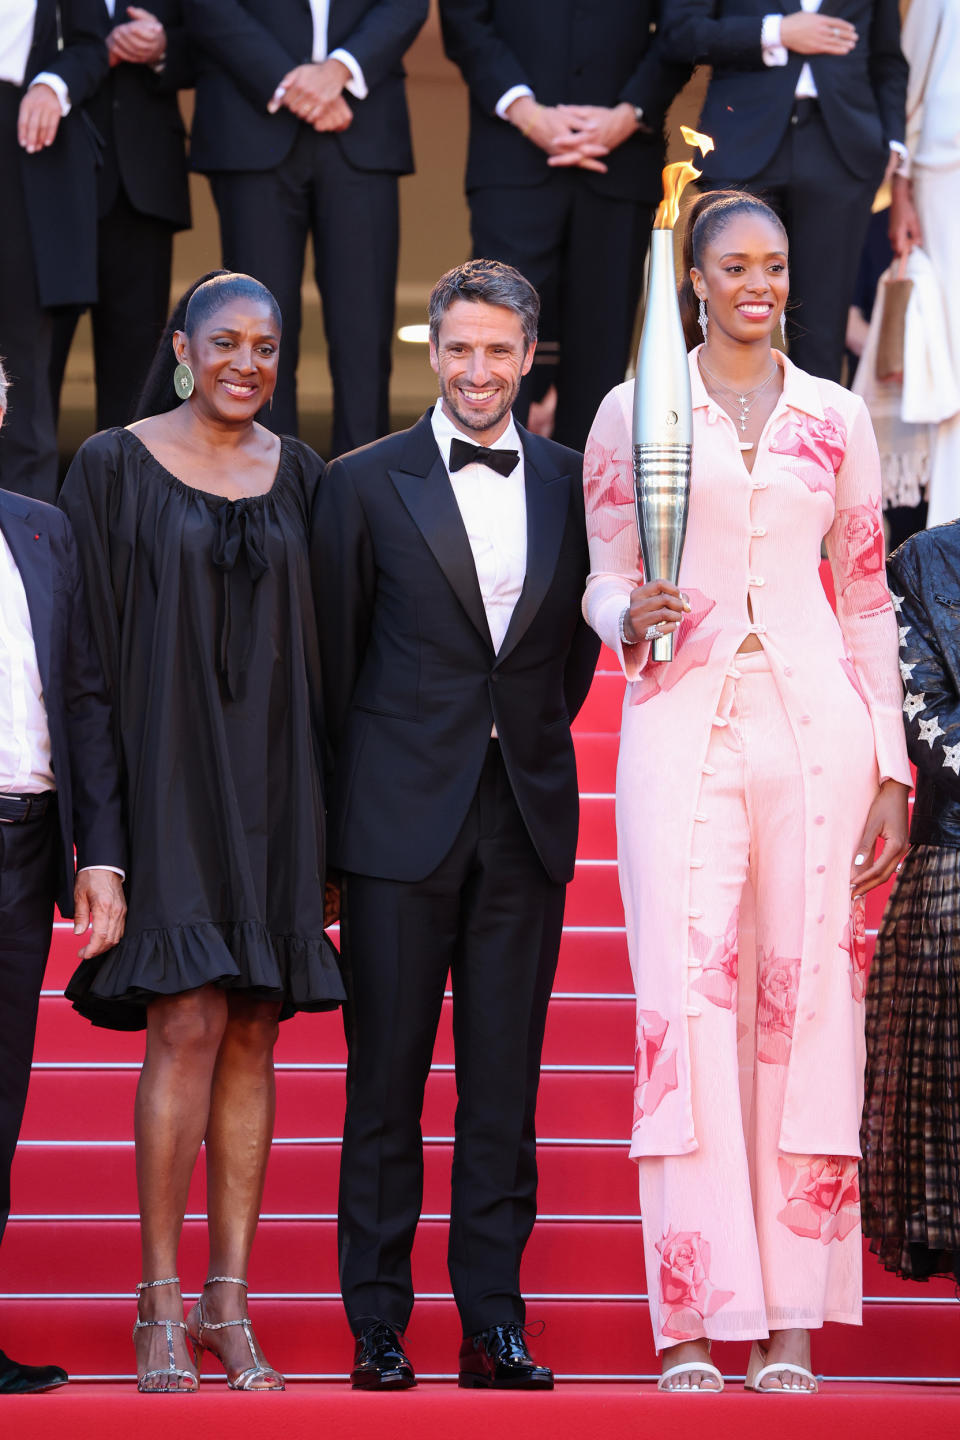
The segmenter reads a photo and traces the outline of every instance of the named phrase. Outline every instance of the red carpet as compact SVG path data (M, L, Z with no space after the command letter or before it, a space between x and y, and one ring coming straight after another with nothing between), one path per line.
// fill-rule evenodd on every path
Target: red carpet
M636 1440L644 1434L662 1440L691 1440L692 1435L708 1433L711 1440L765 1440L773 1429L778 1440L806 1440L822 1435L864 1440L900 1434L915 1440L944 1440L957 1433L958 1393L913 1386L832 1386L818 1397L758 1397L733 1386L720 1398L661 1396L652 1386L568 1385L544 1395L462 1392L449 1385L432 1385L394 1396L354 1395L343 1385L293 1384L283 1395L254 1397L210 1390L190 1397L140 1397L130 1389L95 1385L70 1387L48 1395L4 1401L4 1434L24 1440L168 1440L171 1429L213 1440L255 1435L261 1440L465 1440L490 1440L491 1435L517 1434L561 1440Z
M374 1436L489 1440L491 1425L563 1437L678 1436L706 1423L715 1437L777 1431L777 1440L823 1431L851 1440L904 1429L912 1440L960 1432L960 1312L948 1283L917 1286L898 1281L865 1255L865 1312L863 1329L829 1326L813 1340L816 1370L835 1379L821 1398L760 1399L735 1388L720 1401L657 1395L649 1381L656 1368L649 1331L634 1167L627 1157L633 1061L633 1004L615 862L614 785L622 681L606 660L575 729L583 814L577 878L570 890L558 978L548 1026L539 1112L541 1217L523 1265L530 1320L546 1322L533 1350L570 1382L547 1397L459 1393L446 1382L394 1397L353 1396L337 1379L350 1368L351 1346L337 1292L335 1218L345 1054L338 1016L301 1016L281 1027L277 1134L251 1273L253 1315L267 1355L297 1381L283 1397L235 1397L210 1378L197 1397L160 1400L136 1396L131 1384L133 1289L139 1276L131 1107L144 1040L95 1030L71 1011L59 993L75 962L76 942L66 926L55 937L41 1011L35 1071L14 1178L14 1212L0 1256L0 1345L26 1361L61 1363L90 1381L53 1394L2 1402L0 1436L24 1440L109 1440L134 1434L147 1440L174 1423L211 1440L252 1429L261 1437ZM413 1256L418 1302L408 1336L412 1357L421 1377L451 1377L460 1335L444 1266L454 1093L449 1012L443 1019L423 1117L426 1142L425 1217ZM206 1270L203 1166L194 1178L180 1261L185 1293L194 1293ZM746 1346L717 1346L715 1356L727 1374L743 1376ZM876 929L885 896L870 901L867 924Z

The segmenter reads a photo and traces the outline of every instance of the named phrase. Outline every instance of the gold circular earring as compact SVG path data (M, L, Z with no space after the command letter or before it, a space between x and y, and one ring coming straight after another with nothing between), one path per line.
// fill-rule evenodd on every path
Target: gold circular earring
M176 393L181 400L188 400L193 392L195 385L195 379L193 373L188 364L181 362L175 368L173 382Z

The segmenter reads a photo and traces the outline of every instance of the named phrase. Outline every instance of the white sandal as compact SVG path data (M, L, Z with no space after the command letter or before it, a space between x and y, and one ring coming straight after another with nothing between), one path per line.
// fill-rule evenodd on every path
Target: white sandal
M807 1368L791 1362L782 1362L767 1364L760 1364L755 1367L755 1362L762 1362L765 1358L765 1353L756 1341L752 1347L743 1389L759 1393L816 1394L820 1390L816 1376ZM802 1387L768 1386L761 1383L769 1376L778 1374L795 1375L813 1381L812 1387Z
M722 1392L724 1387L723 1377L719 1369L708 1361L698 1361L679 1364L669 1368L657 1380L657 1390L669 1393L699 1393L718 1394ZM666 1383L674 1377L697 1372L716 1380L717 1384L704 1386L699 1384L683 1387Z

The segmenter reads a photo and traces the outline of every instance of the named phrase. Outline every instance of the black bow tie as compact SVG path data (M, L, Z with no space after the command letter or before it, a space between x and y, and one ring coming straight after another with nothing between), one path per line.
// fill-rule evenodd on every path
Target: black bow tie
M504 477L510 475L520 459L518 450L497 450L481 445L474 445L453 437L450 444L449 470L454 473L471 463L482 463Z

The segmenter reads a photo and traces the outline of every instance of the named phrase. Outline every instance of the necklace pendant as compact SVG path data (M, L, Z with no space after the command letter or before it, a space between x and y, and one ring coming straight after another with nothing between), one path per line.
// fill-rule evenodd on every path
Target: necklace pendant
M742 414L739 418L739 424L742 432L745 432L747 425L747 416Z
M743 394L737 396L738 403L742 408L746 405L748 397Z

